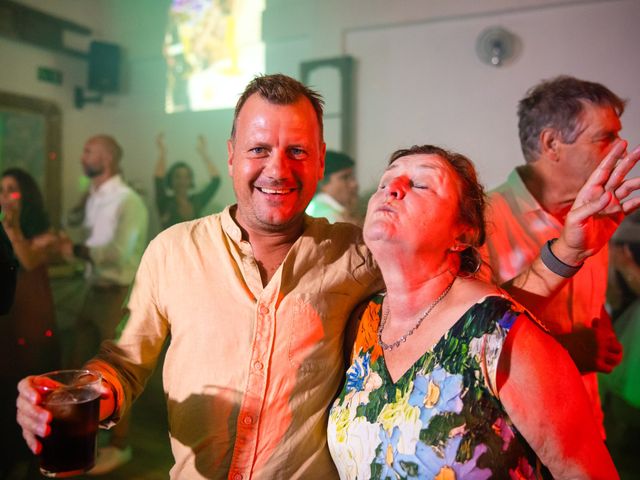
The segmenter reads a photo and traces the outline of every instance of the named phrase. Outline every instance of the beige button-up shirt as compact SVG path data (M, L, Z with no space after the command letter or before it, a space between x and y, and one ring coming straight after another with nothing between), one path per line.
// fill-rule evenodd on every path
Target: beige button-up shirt
M241 231L227 208L224 212L175 226L158 235L144 254L129 304L130 319L117 345L104 346L100 356L118 367L110 368L103 363L93 363L115 384L121 409L127 407L140 392L157 359L166 337L171 337L164 364L163 381L167 398L171 444L176 463L169 474L176 479L220 478L243 479L337 478L326 444L327 409L344 376L343 337L347 319L356 305L382 286L378 272L366 247L359 240L360 230L349 224L330 225L323 219L306 218L305 229L269 283L263 288L251 245L241 238Z
M490 192L490 201L487 210L487 238L484 256L492 271L484 264L481 274L485 279L492 277L495 283L501 284L517 276L538 257L542 246L550 239L559 237L563 226L557 219L543 209L527 189L518 172L514 170L503 185ZM569 333L577 329L590 327L594 318L599 318L605 302L607 279L608 249L606 245L601 251L586 261L584 265L553 298L538 317L547 328L555 335ZM597 377L595 373L589 373L582 376L586 388L592 402L597 421L601 426L603 418L598 391Z

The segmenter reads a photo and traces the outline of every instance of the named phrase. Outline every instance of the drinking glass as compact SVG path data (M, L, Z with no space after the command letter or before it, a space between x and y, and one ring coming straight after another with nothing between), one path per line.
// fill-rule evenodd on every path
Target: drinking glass
M88 370L60 370L36 376L33 380L33 386L40 394L42 398L41 406L52 413L51 429L50 434L41 439L42 449L40 456L40 470L43 475L48 477L63 478L81 474L92 468L95 462L97 435L99 420L101 374Z

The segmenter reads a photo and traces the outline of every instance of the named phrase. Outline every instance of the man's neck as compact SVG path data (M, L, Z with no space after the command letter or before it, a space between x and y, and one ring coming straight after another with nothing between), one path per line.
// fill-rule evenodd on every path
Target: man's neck
M543 209L563 223L567 213L571 207L575 198L574 194L566 191L564 187L565 183L564 179L552 171L549 164L540 160L535 162L530 163L517 167L517 171L521 178L527 189L540 205Z
M105 172L104 174L98 176L91 179L91 183L94 190L96 190L102 185L112 178L118 174L116 173Z
M283 262L291 248L301 235L304 228L304 218L294 224L279 231L270 231L253 229L247 228L238 221L235 214L232 213L236 222L241 227L243 239L248 241L251 245L254 256L261 275L263 285L266 285L271 279L279 267Z

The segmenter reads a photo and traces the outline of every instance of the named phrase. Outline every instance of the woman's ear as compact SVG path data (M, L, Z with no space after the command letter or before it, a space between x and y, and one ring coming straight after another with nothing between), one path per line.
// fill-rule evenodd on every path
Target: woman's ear
M456 252L460 252L464 250L470 246L468 243L460 242L457 241L450 249L451 251Z
M449 249L453 252L460 252L472 246L474 242L474 238L476 237L476 232L471 228L467 226L463 226L461 232L457 236L454 241L453 246Z

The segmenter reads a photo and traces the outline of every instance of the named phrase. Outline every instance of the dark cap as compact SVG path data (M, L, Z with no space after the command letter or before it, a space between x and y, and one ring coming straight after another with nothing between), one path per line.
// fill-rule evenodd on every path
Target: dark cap
M326 150L325 163L324 178L326 179L332 174L339 171L354 167L355 163L349 156L343 153L330 150Z

